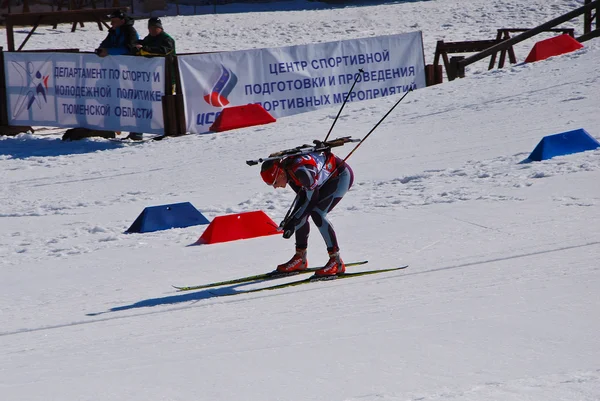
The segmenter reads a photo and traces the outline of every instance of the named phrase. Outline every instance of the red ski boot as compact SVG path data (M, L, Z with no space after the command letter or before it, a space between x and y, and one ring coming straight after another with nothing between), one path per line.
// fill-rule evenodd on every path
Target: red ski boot
M339 250L334 252L329 252L329 256L330 258L326 265L322 268L316 271L315 274L316 277L327 277L339 275L345 273L345 265L339 255Z
M306 270L308 266L307 264L306 249L302 249L296 248L296 252L294 256L287 262L283 264L278 265L276 271L280 273L291 273Z

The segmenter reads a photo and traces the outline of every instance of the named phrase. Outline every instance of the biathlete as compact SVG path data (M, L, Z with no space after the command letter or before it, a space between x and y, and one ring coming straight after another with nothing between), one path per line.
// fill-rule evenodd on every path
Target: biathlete
M297 202L283 226L284 238L289 238L295 232L295 239L296 251L293 257L287 262L277 266L277 271L285 273L300 271L308 269L307 254L308 239L310 230L309 217L311 217L314 223L319 230L325 242L329 256L329 260L324 267L315 271L315 276L323 277L339 275L345 272L345 265L341 258L335 231L328 218L328 214L339 202L352 186L354 179L353 171L347 163L329 151L324 151L300 155L292 155L279 160L270 160L263 163L261 167L261 176L265 183L276 188L285 188L288 183L297 195Z

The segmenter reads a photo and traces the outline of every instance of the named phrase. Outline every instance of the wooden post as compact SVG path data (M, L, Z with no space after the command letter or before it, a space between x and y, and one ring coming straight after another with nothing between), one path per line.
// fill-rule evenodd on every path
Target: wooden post
M503 68L505 62L507 50L505 49L504 49L500 51L500 55L498 63L498 68ZM498 32L497 39L501 40L502 39L509 39L510 35L508 31L506 30L503 31L499 29ZM495 59L495 57L497 53L493 53L492 59ZM513 61L513 63L515 62L517 61ZM512 57L511 60L512 62Z
M162 99L162 107L164 124L164 128L163 135L167 136L171 136L175 135L176 124L174 124L173 117L175 117L175 102L174 95L164 95Z
M428 64L425 66L426 80L426 86L430 86L439 84L443 83L443 70L441 65Z
M499 62L498 64L499 68L502 68L504 63L506 51L504 49L500 54ZM493 53L491 57L488 70L494 69L497 53ZM502 40L504 35L508 35L508 31L503 33L501 29L498 29L497 32L496 40L498 41Z
M583 42L600 36L600 2L595 1L596 8L587 10L584 16L584 34L577 38L576 38L579 42ZM592 29L592 24L595 18L596 29ZM592 0L586 0L586 5L591 4L590 1Z
M442 84L443 82L443 70L441 65L437 65L436 67L434 64L434 72L435 84Z
M162 99L163 120L164 130L163 135L173 135L175 131L175 127L174 120L176 116L174 112L174 99L172 93L172 76L171 57L167 55L164 59L164 70L165 74L164 91L164 95Z
M6 29L7 41L8 51L15 51L14 38L14 27L10 18L10 16L7 16L5 23L6 23Z
M589 10L584 13L584 34L587 34L591 32L592 20L592 10ZM589 4L593 0L585 0L585 5Z
M8 108L7 95L5 74L4 63L4 54L3 47L0 46L0 103L3 106L0 106L0 126L8 126Z
M596 22L595 20L596 27L596 31L600 30L600 7L599 5L596 9L595 16Z
M427 64L425 67L426 86L431 86L435 84L435 72L434 65L432 64Z
M185 106L183 98L181 79L178 66L178 61L177 57L174 57L174 69L176 89L175 92L175 110L176 114L177 130L176 130L178 135L185 135L187 131L186 122L185 110Z
M584 15L584 35L590 34L592 31L592 24L595 18L596 30L600 30L600 4L595 10L595 14L593 9L588 10ZM592 0L585 0L585 6L593 1Z
M464 68L461 69L460 66L459 61L463 60L466 58L463 56L454 56L450 58L450 64L449 62L450 67L447 71L449 81L456 79L454 78L464 78Z

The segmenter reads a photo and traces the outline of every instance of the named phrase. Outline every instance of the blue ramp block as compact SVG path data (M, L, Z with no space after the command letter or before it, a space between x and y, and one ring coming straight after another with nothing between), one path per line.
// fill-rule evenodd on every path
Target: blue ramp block
M600 147L600 143L586 131L582 129L575 130L544 137L529 156L529 160L536 161L546 160L556 156L571 154L595 149Z
M143 211L137 218L131 226L125 233L141 233L150 232L175 228L182 228L197 225L208 224L209 220L189 202L180 203L150 207L146 207Z

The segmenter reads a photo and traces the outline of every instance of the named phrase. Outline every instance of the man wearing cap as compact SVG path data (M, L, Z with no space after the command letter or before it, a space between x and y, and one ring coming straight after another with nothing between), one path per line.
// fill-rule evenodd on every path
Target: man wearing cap
M153 17L148 20L148 30L149 34L135 45L139 55L148 56L159 56L174 55L176 52L174 39L164 31L161 20L157 17Z
M135 46L138 55L149 57L156 56L160 56L175 55L175 42L173 38L164 31L161 20L157 17L153 17L148 20L148 30L149 34L142 40L138 41ZM137 141L139 140L143 140L143 133L132 132L125 138L128 139ZM173 81L173 85L175 85L175 81Z
M141 40L138 40L135 46L138 55L147 57L175 55L175 40L164 31L161 19L157 17L153 17L148 20L148 36ZM130 139L136 141L140 141L144 139L142 132L130 132L126 139ZM173 81L173 85L175 85L175 81Z
M103 57L110 55L135 55L136 51L136 44L139 40L139 36L134 26L134 19L126 15L122 10L116 10L108 16L111 20L111 27L106 38L103 41L95 52L98 56Z

